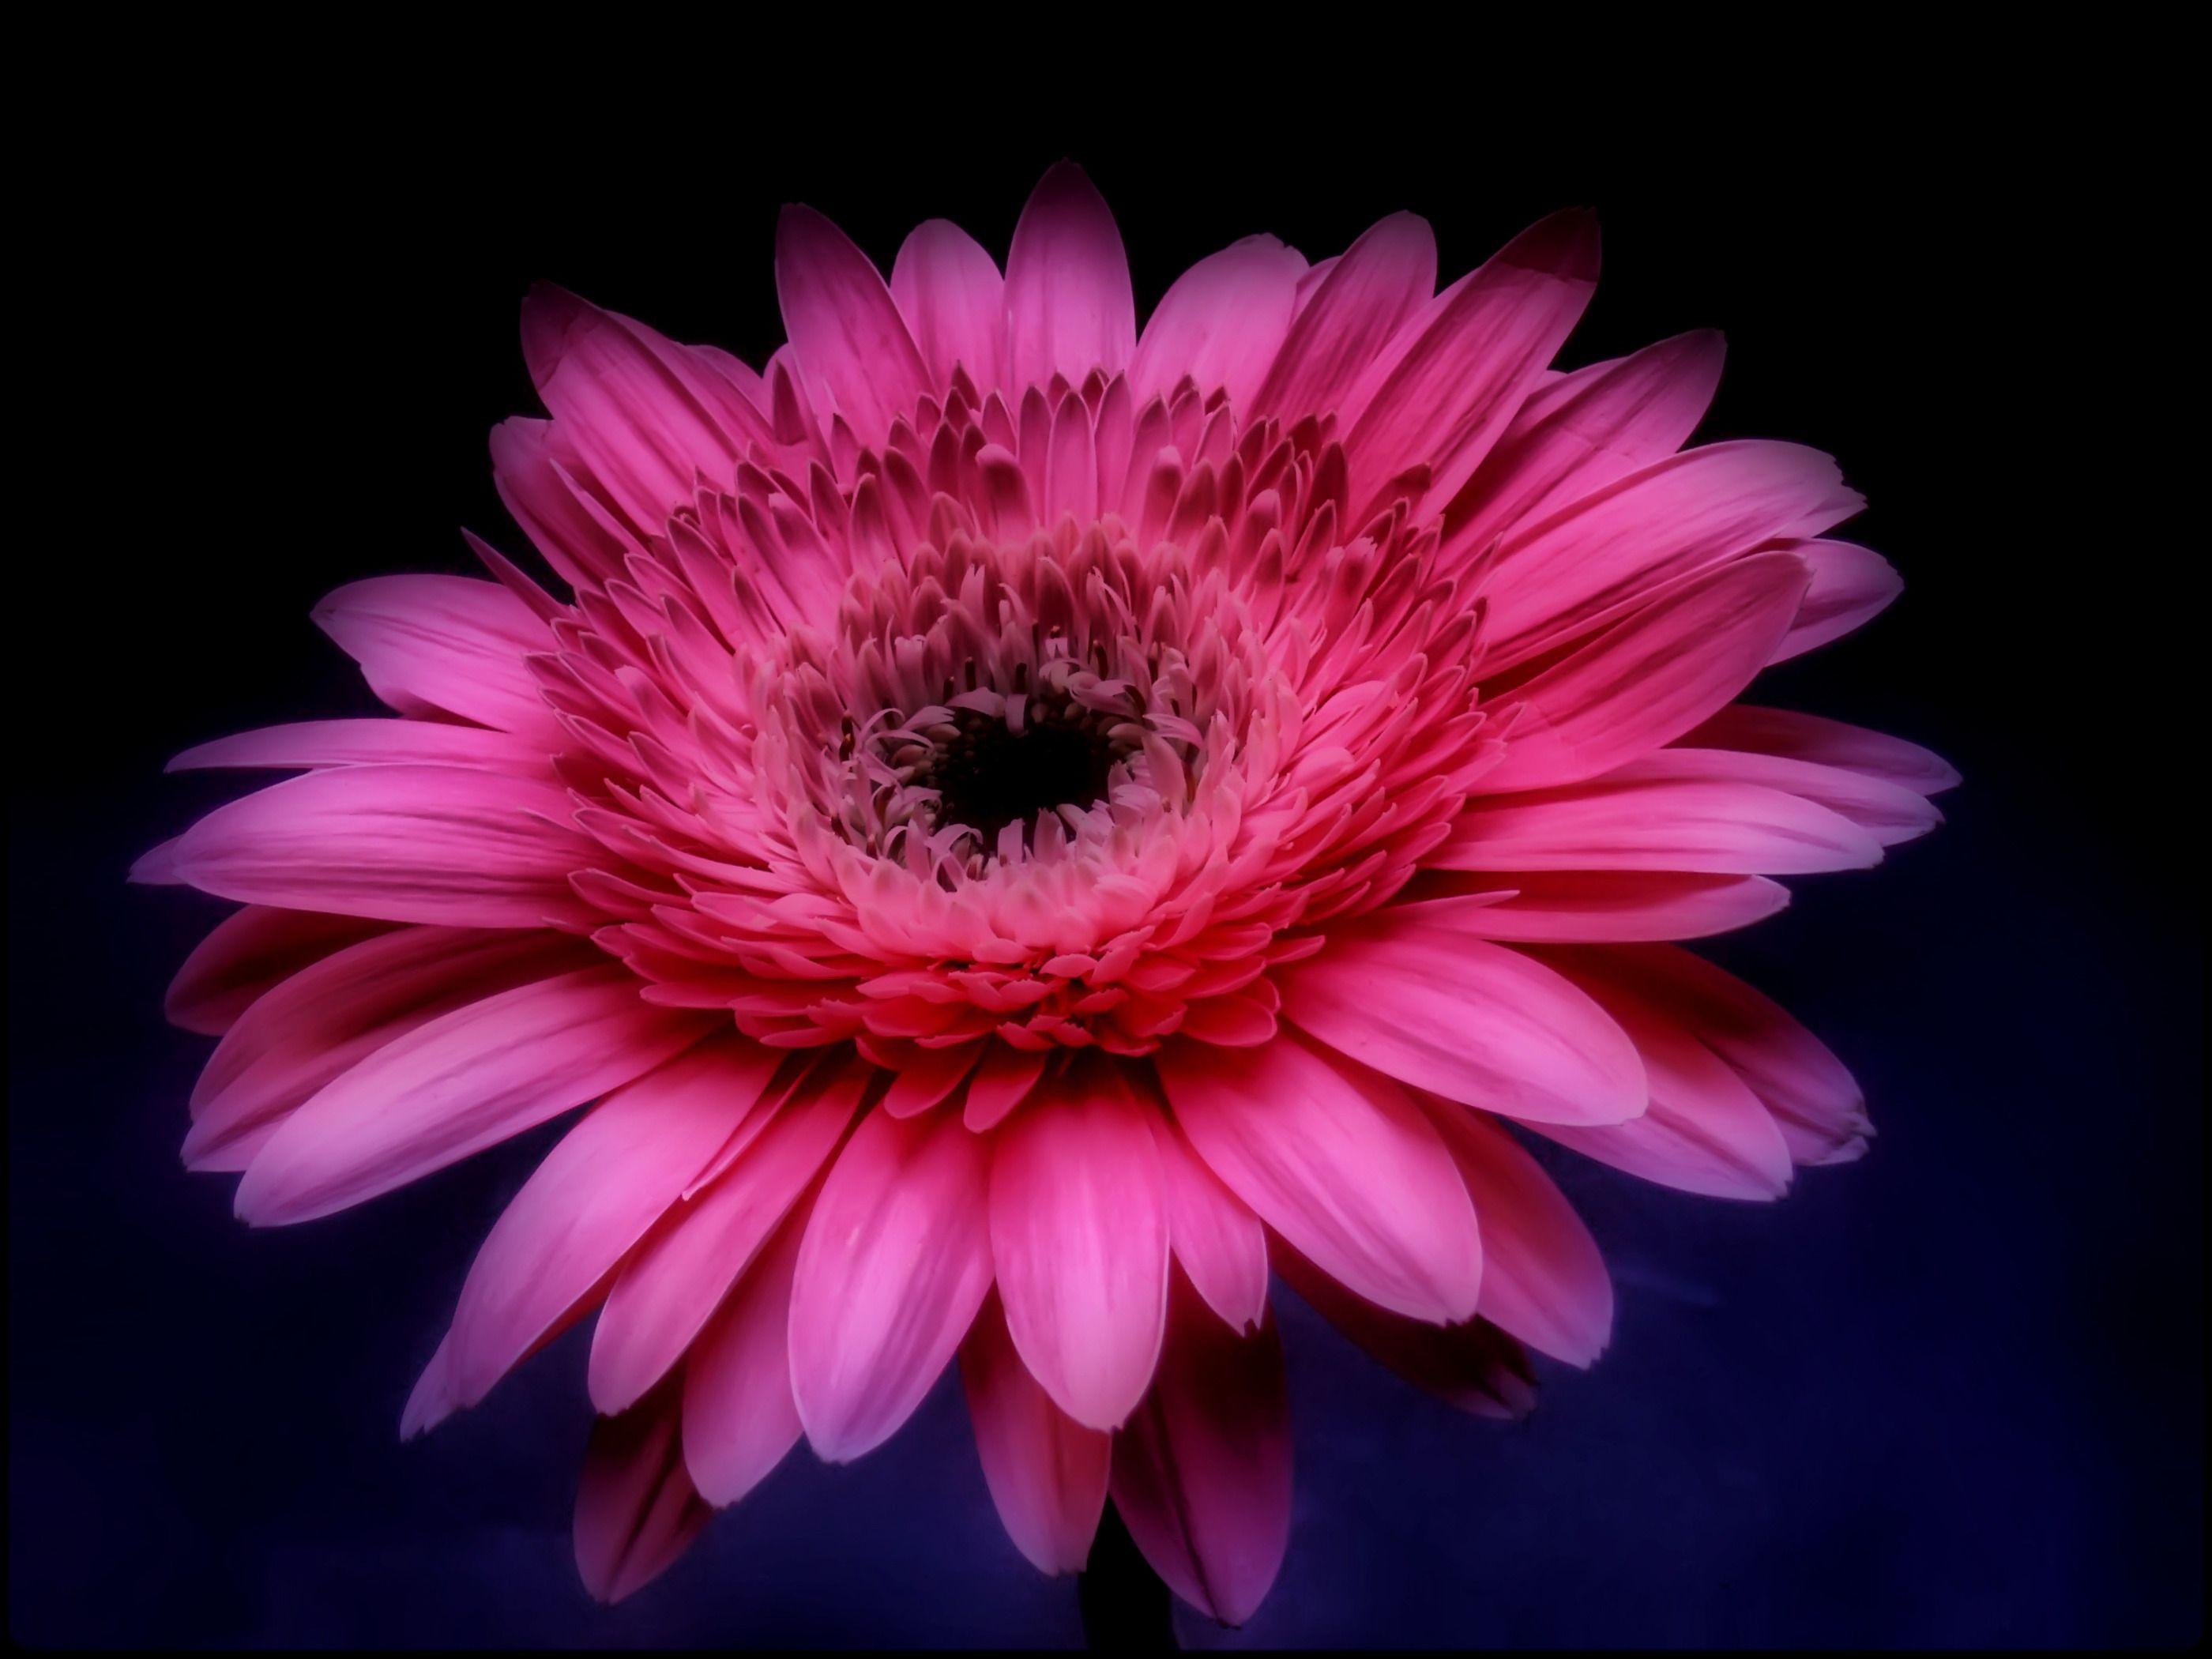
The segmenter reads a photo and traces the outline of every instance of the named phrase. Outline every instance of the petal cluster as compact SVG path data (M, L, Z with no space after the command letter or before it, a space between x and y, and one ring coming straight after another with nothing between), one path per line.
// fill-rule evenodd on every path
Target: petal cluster
M1761 920L1786 900L1774 877L1864 866L1933 825L1950 769L1911 744L1738 699L1763 667L1849 632L1896 594L1886 562L1827 534L1861 505L1825 455L1766 441L1685 447L1717 383L1720 341L1698 333L1570 372L1552 366L1596 282L1595 221L1555 214L1441 291L1428 226L1398 214L1322 262L1255 236L1194 265L1139 327L1118 230L1086 178L1063 164L1030 198L1005 265L942 221L910 235L886 277L826 219L787 210L775 272L789 341L759 370L547 287L525 303L523 350L547 414L495 430L496 481L552 583L471 538L489 577L390 576L339 589L316 614L395 717L293 724L206 744L176 763L297 773L214 811L138 870L240 902L179 975L171 1017L221 1039L193 1095L189 1164L240 1173L239 1213L256 1224L307 1220L380 1194L557 1115L588 1106L491 1231L405 1418L410 1434L481 1400L512 1367L588 1316L596 1431L578 1498L576 1559L597 1595L636 1589L802 1440L833 1461L880 1445L957 1358L989 1486L1016 1547L1048 1572L1080 1568L1108 1496L1175 1591L1224 1621L1246 1618L1274 1578L1289 1528L1290 1439L1271 1274L1407 1378L1478 1414L1517 1416L1534 1400L1529 1350L1586 1365L1607 1341L1613 1298L1599 1251L1514 1127L1684 1191L1771 1199L1798 1165L1855 1158L1872 1132L1849 1073L1782 1010L1677 944Z

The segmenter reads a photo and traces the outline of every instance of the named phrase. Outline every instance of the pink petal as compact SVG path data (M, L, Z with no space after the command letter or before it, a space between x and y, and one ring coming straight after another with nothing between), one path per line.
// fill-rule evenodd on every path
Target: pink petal
M521 986L441 1017L387 1044L332 1082L287 1119L256 1157L237 1190L236 1212L252 1224L286 1224L328 1214L413 1181L632 1079L698 1038L699 1017L643 1003L628 969L610 963Z
M1658 944L1548 952L1552 960L1582 982L1620 989L1696 1038L1737 1073L1772 1115L1799 1164L1850 1162L1863 1155L1873 1130L1865 1113L1863 1097L1848 1071L1823 1044L1771 1000L1714 965L1679 948Z
M1778 912L1789 901L1786 889L1764 878L1663 872L1577 871L1507 872L1460 879L1480 882L1484 890L1392 907L1417 911L1449 908L1462 930L1477 937L1508 941L1589 942L1685 939L1706 936L1749 925Z
M1433 1128L1397 1085L1375 1073L1359 1073L1291 1032L1260 1048L1237 1052L1179 1042L1163 1049L1155 1062L1181 1127L1215 1175L1264 1220L1328 1272L1368 1298L1396 1311L1441 1322L1473 1313L1483 1266L1474 1215Z
M220 922L191 952L168 988L165 1001L165 1017L181 1028L207 1036L222 1036L256 1000L276 985L328 955L384 930L386 924L358 918L248 905Z
M1594 1158L1668 1186L1706 1195L1761 1200L1777 1198L1787 1188L1793 1173L1790 1150L1759 1100L1732 1070L1694 1037L1620 989L1595 978L1580 981L1635 1042L1650 1081L1651 1106L1643 1118L1598 1129L1535 1125L1550 1138Z
M1832 459L1817 452L1779 442L1748 441L1711 445L1674 455L1590 493L1504 539L1490 586L1486 672L1497 674L1577 635L1675 580L1728 561L1778 538L1814 536L1859 510L1863 500L1843 484Z
M1408 1319L1364 1302L1285 1246L1276 1258L1285 1283L1343 1334L1404 1379L1467 1413L1488 1418L1513 1419L1526 1415L1535 1404L1534 1378L1526 1353L1519 1343L1485 1318L1443 1327Z
M404 921L500 928L533 928L555 921L588 925L601 918L569 888L568 875L606 857L567 824L574 806L567 792L553 783L443 766L376 765L312 773L276 784L215 811L179 839L175 862L181 878L210 893L256 903Z
M1253 416L1276 416L1288 422L1334 410L1401 325L1434 295L1437 273L1436 241L1425 220L1401 212L1382 219L1336 259L1306 298L1253 404Z
M1486 1253L1486 1269L1480 1308L1481 1316L1544 1352L1580 1367L1593 1363L1610 1339L1613 1294L1601 1253L1572 1207L1533 1159L1504 1129L1456 1105L1438 1102L1432 1109L1480 1218Z
M710 1520L713 1513L694 1488L684 1468L677 1394L670 1389L620 1418L602 1418L595 1423L585 1459L574 1516L574 1548L580 1576L590 1595L602 1602L617 1601L639 1590L675 1563Z
M683 1376L683 1432L685 1465L702 1496L719 1508L739 1501L774 1469L800 1437L801 1426L792 1390L787 1331L792 1284L807 1214L804 1203L786 1218L709 1320L685 1358Z
M1461 816L1451 838L1430 856L1436 867L1456 870L1559 870L1650 871L1778 875L1869 867L1881 859L1881 843L1863 829L1826 806L1761 784L1607 779L1483 802Z
M1291 1494L1291 1447L1279 1336L1273 1321L1249 1336L1236 1335L1206 1310L1179 1273L1170 1292L1170 1329L1155 1387L1114 1444L1110 1491L1118 1510L1146 1560L1180 1597L1224 1624L1240 1624L1257 1608L1279 1570L1287 1542Z
M1272 237L1255 235L1197 263L1175 282L1147 321L1129 371L1130 390L1139 406L1156 394L1168 394L1186 374L1202 389L1224 388L1234 410L1246 410L1273 362L1292 320L1299 278L1307 268L1302 257Z
M1589 779L1677 738L1726 704L1765 666L1794 615L1808 579L1804 563L1788 553L1757 555L1681 584L1620 621L1505 696L1504 706L1520 709L1503 760L1483 775L1480 787L1487 793L1550 787Z
M777 228L775 259L777 290L788 336L807 380L819 384L864 444L878 445L901 416L911 420L919 398L933 388L927 369L889 288L871 262L831 222L808 207L786 206Z
M450 1337L449 1386L457 1406L473 1405L512 1368L572 1317L711 1158L758 1099L781 1056L732 1034L710 1039L610 1094L556 1146L504 1212L479 1252L460 1295Z
M405 1034L491 995L599 959L586 944L558 934L407 927L365 939L309 966L270 990L246 1012L217 1046L192 1093L193 1125L182 1150L186 1166L198 1170L243 1170L283 1119L341 1075Z
M815 1177L849 1125L871 1076L870 1067L852 1060L811 1073L731 1163L665 1215L623 1267L596 1327L589 1366L589 1386L594 1405L602 1412L621 1411L656 1383L683 1355L725 1295Z
M1680 739L1686 744L1787 757L1852 771L1928 795L1955 787L1960 780L1957 771L1933 752L1902 739L1814 715L1735 703L1721 710Z
M1167 1207L1148 1108L1136 1100L1116 1063L1081 1065L1035 1107L1016 1117L996 1134L991 1169L989 1231L997 1281L1012 1341L1033 1375L1062 1411L1087 1427L1114 1429L1133 1410L1152 1376L1164 1328L1169 1242Z
M959 1350L961 1375L987 1484L1007 1533L1024 1557L1048 1575L1079 1571L1085 1567L1107 1494L1112 1437L1078 1423L1061 1411L1022 1364L995 1298L987 1302Z
M1519 407L1535 377L1563 344L1594 292L1599 266L1595 216L1581 209L1551 215L1523 233L1486 264L1432 301L1394 337L1346 394L1341 412L1354 469L1355 501L1405 468L1425 464L1432 469L1434 500L1446 501L1473 472Z
M995 1042L989 1044L983 1057L966 1085L963 1116L967 1128L981 1133L994 1127L1028 1097L1042 1076L1050 1055L1042 1052L1024 1052Z
M204 744L180 753L167 764L169 772L210 768L301 769L355 764L411 763L551 775L546 744L502 732L428 719L379 719L313 721L262 728Z
M459 576L411 574L373 578L341 586L321 601L313 612L315 622L361 666L372 691L391 706L411 715L439 710L507 732L556 735L557 727L526 657L554 649L555 641L547 625L499 583Z
M986 395L1001 385L1000 351L1005 325L1004 283L996 264L981 246L957 227L944 220L930 220L917 227L903 242L894 264L890 288L935 386L949 386L956 367L963 367Z
M1399 1080L1507 1115L1571 1123L1615 1122L1639 1115L1645 1103L1644 1079L1632 1045L1591 999L1547 967L1518 951L1486 942L1466 923L1476 906L1391 908L1332 932L1326 950L1282 971L1285 1016L1323 1043Z
M1942 822L1942 815L1920 792L1848 769L1790 757L1675 745L1647 755L1611 773L1606 782L1637 783L1656 781L1744 785L1783 791L1825 807L1856 824L1884 847L1923 836Z
M1777 651L1776 662L1792 658L1850 633L1886 608L1903 590L1903 580L1881 556L1854 544L1828 539L1802 543L1792 549L1813 570L1813 580L1797 616Z
M1498 443L1455 500L1446 520L1446 545L1479 552L1498 536L1676 453L1703 416L1717 388L1725 349L1720 334L1701 330L1659 343L1631 356L1565 374L1527 399Z
M1109 210L1083 170L1063 161L1047 171L1024 209L1010 250L1006 282L1009 388L1045 385L1056 371L1077 385L1096 367L1112 374L1127 364L1135 343L1133 297L1123 246Z
M1264 1229L1256 1216L1223 1186L1170 1121L1164 1119L1154 1126L1169 1217L1170 1242L1174 1256L1206 1304L1235 1329L1255 1328L1265 1316L1268 1284L1268 1259Z
M825 1462L848 1462L887 1440L915 1409L956 1350L992 1281L988 1227L988 1143L945 1114L901 1120L875 1111L866 1117L830 1173L805 1234L793 1285L790 1330L793 1390L809 1440Z

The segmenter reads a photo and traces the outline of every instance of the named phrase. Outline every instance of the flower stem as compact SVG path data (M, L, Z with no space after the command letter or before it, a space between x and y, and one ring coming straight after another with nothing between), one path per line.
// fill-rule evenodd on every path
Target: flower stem
M1135 1652L1176 1650L1178 1646L1172 1626L1169 1591L1138 1549L1110 1500L1105 1508L1086 1567L1079 1576L1078 1595L1087 1648L1094 1651Z

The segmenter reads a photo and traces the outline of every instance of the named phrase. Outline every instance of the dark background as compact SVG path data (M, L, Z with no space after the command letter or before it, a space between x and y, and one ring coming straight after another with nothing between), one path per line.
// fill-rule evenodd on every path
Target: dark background
M1899 566L1906 595L1863 633L1771 675L1756 695L1927 742L1965 771L1945 829L1871 872L1807 880L1788 914L1716 950L1825 1036L1863 1080L1881 1135L1863 1164L1808 1173L1778 1206L1704 1201L1553 1158L1610 1257L1620 1297L1613 1347L1588 1375L1552 1369L1537 1415L1512 1430L1460 1418L1401 1385L1288 1304L1299 1482L1290 1557L1273 1595L1242 1633L1177 1615L1187 1644L2175 1644L2202 1630L2203 1453L2200 666L2179 643L2203 533L2155 522L2184 461L2157 439L2156 388L2185 379L2187 288L2131 125L2063 94L1979 106L1967 65L1932 81L1705 76L1599 95L1563 68L1509 106L1529 65L1498 62L1440 103L1432 87L1207 72L1236 101L1155 87L1109 108L1091 77L1055 96L908 89L879 131L815 103L769 109L692 40L623 101L604 100L587 42L510 110L467 116L468 89L405 86L345 99L318 76L118 99L128 155L39 171L46 307L15 320L64 370L15 488L60 520L12 556L39 591L10 607L9 1628L33 1644L1067 1644L1082 1638L1072 1585L1036 1577L1002 1538L948 1387L890 1448L840 1471L797 1455L660 1583L612 1611L589 1603L570 1565L568 1512L586 1417L579 1334L425 1443L398 1446L395 1424L483 1231L557 1131L548 1129L360 1211L295 1230L250 1233L228 1215L230 1181L179 1169L186 1092L209 1042L161 1024L161 988L222 906L122 883L130 860L237 786L159 771L182 746L252 725L374 707L307 611L337 583L386 570L468 568L456 526L525 552L489 486L485 430L534 404L514 339L517 301L538 276L757 363L780 337L769 260L777 202L808 200L885 265L911 223L950 216L1000 253L1034 178L1063 152L1085 162L1120 216L1142 308L1193 258L1263 228L1321 258L1401 206L1431 217L1451 276L1552 207L1594 203L1606 230L1605 277L1569 363L1710 324L1730 336L1729 370L1705 435L1791 437L1832 450L1873 507L1847 531Z

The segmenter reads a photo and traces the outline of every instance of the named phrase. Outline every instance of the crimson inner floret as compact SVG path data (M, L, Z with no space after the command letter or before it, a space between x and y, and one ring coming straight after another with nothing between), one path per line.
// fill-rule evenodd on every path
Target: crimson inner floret
M1037 814L1066 805L1087 807L1106 800L1116 766L1138 746L1112 734L1109 727L1123 722L1119 715L1083 707L1064 691L1046 691L1028 700L1018 731L1002 716L964 709L953 711L953 732L939 740L909 779L913 787L936 792L933 827L966 826L981 838L986 848L995 847L1000 832L1012 823L1030 826Z

